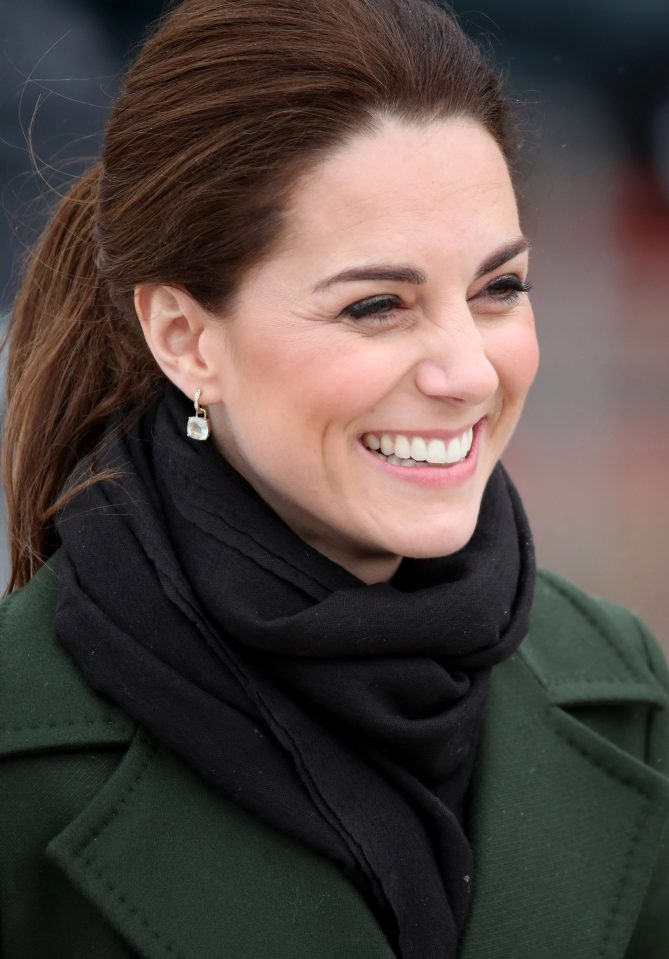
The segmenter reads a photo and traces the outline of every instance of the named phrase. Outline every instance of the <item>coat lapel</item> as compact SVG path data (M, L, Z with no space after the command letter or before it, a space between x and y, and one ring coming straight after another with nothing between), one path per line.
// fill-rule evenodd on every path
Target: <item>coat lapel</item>
M461 950L461 959L518 959L525 956L541 959L587 958L622 959L650 877L669 808L668 780L618 749L548 700L520 656L503 666L504 680L494 684L471 800L472 841L476 860L472 908Z
M228 956L240 959L267 956L277 959L337 959L358 954L366 959L393 959L392 951L359 893L330 861L268 827L208 787L180 761L139 732L116 771L87 809L49 844L48 853L89 900L93 901L120 935L145 959Z
M564 601L582 596L556 577L541 576L537 589L544 592L535 606L529 638L515 656L494 671L470 801L471 837L476 861L471 914L461 946L460 959L565 959L622 959L646 891L669 812L669 779L652 769L653 757L644 755L653 710L667 706L667 695L649 670L642 644L620 642L604 603L584 609ZM637 628L629 615L610 607L617 617L627 616L626 631ZM618 746L607 738L615 732Z

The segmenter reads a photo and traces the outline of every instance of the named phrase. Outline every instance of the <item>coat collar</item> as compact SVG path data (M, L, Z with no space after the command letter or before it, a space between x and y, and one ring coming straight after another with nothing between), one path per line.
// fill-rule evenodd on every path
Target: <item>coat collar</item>
M620 749L554 703L539 684L522 654L501 666L491 690L487 718L471 794L470 821L476 868L472 909L460 952L461 959L485 959L494 940L496 959L515 959L519 954L555 959L571 956L623 958L649 882L669 808L669 780ZM630 702L630 689L622 682L616 691L612 682L607 687L607 708ZM584 690L582 699L593 706L593 693Z
M496 959L515 959L519 954L555 959L570 955L622 958L646 889L669 808L669 781L644 762L599 734L584 718L586 712L633 710L641 717L666 704L666 695L644 662L644 654L619 641L613 613L602 605L596 607L555 577L540 577L532 629L520 652L494 670L470 800L470 832L476 860L471 916L460 950L460 959L489 959L493 945ZM49 855L144 959L227 954L242 959L271 954L276 959L329 959L354 954L370 959L392 959L392 952L362 898L335 865L261 823L212 790L179 761L139 731L118 768L93 801L49 846Z

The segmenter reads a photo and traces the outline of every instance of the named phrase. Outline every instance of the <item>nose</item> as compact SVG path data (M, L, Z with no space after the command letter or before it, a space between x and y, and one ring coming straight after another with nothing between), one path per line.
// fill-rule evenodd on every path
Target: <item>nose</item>
M425 395L473 406L482 404L495 394L499 386L499 379L496 369L487 354L484 338L467 309L467 316L434 329L431 341L426 345L425 354L416 367L415 380L417 388Z

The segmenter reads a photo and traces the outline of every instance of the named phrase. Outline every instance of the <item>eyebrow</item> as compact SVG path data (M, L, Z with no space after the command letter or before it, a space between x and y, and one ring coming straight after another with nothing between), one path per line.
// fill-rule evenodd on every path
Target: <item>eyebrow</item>
M523 253L529 250L529 242L525 237L521 236L500 248L488 257L480 266L475 275L475 279L479 279L502 266L510 260Z
M350 282L365 280L380 281L392 281L410 283L418 285L426 282L428 276L423 270L407 265L373 264L363 267L346 269L321 281L314 287L313 292L318 293L337 283ZM503 265L510 260L529 249L529 241L524 237L519 237L492 253L480 266L476 272L475 279L479 279Z

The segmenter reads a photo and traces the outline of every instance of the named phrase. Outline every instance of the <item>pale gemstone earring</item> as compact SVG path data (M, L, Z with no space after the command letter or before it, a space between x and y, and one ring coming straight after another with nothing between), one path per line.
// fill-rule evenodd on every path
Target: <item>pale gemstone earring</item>
M206 440L209 435L209 421L207 417L207 411L205 407L199 405L199 401L201 393L201 389L197 389L194 396L194 401L195 415L188 418L187 425L187 436L195 440Z

